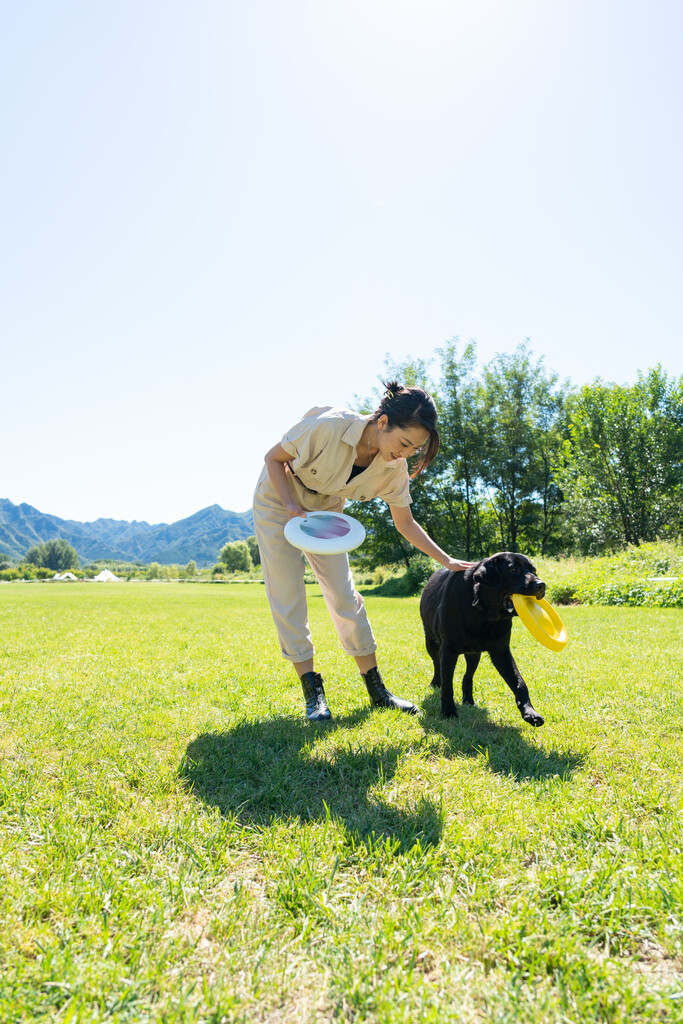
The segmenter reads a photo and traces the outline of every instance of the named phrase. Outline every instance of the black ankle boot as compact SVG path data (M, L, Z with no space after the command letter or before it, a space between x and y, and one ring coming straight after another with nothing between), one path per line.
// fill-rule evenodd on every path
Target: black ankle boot
M325 697L322 675L311 671L301 676L301 680L306 707L306 716L309 720L315 722L332 719Z
M396 697L388 691L382 680L379 670L376 667L371 669L366 673L362 675L364 680L373 706L391 708L403 711L412 714L416 714L419 710L412 702Z

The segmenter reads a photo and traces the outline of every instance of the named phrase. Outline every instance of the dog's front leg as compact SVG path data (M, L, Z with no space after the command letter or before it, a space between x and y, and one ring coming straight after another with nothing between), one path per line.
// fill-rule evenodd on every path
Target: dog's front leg
M489 653L493 664L512 691L516 701L517 706L524 721L533 726L538 727L544 725L544 718L532 706L528 689L515 662L510 650Z
M457 718L458 716L453 696L453 679L458 653L446 640L441 646L440 658L441 692L441 713L443 718Z
M480 661L481 654L477 652L475 653L469 653L465 655L467 668L462 681L462 686L463 704L474 705L473 692L473 678Z
M434 639L429 633L425 631L425 640L427 651L433 663L434 673L430 685L436 689L440 688L441 683L440 668L440 644L438 640Z

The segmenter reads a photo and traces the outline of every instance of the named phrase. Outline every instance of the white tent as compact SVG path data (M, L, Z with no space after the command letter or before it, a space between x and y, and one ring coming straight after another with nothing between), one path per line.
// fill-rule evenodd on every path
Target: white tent
M64 581L76 581L77 577L69 571L65 571L63 574L55 573L53 580Z
M94 576L94 581L99 582L121 582L120 578L116 577L109 569L103 569L95 578Z

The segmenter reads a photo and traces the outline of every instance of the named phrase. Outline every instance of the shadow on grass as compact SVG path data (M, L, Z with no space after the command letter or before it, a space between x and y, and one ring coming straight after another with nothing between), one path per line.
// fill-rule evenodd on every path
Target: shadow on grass
M343 824L350 836L370 846L388 836L400 852L410 849L418 842L423 847L439 843L443 827L442 801L423 796L410 808L396 807L373 795L372 789L379 781L387 782L395 775L406 745L388 744L366 749L353 747L350 743L318 754L316 747L332 733L346 733L373 713L368 707L327 724L312 725L303 719L282 718L255 722L243 721L224 733L204 733L189 744L179 774L184 784L206 804L217 807L225 818L234 815L242 822L269 825L274 817L284 820L323 821L329 816Z
M283 718L240 722L226 732L202 734L190 743L178 773L184 785L206 804L218 808L224 817L237 817L241 822L267 826L274 820L324 821L329 816L342 823L351 837L369 846L386 836L403 852L419 842L422 847L439 843L444 825L444 810L439 796L424 794L411 806L396 807L372 791L378 782L391 781L406 753L405 743L357 747L351 742L350 731L372 714L392 714L364 708L330 723L313 726L302 719ZM527 740L522 722L518 728L492 723L485 708L459 707L459 720L446 722L440 718L438 694L432 694L424 700L425 717L421 718L427 744L434 744L434 753L446 758L481 757L487 770L518 782L546 777L568 780L585 761L584 753L548 750ZM336 736L337 747L325 742Z
M426 733L439 734L446 740L446 756L483 756L488 771L521 782L546 778L558 778L568 782L585 763L588 755L585 751L570 749L561 750L551 749L529 742L528 735L534 735L535 740L541 733L521 721L517 726L502 725L492 720L487 709L477 706L458 705L458 720L444 720L440 714L440 692L432 691L422 703L425 714L424 725Z
M384 583L376 586L366 585L360 585L356 588L363 597L369 596L373 597L394 598L419 597L421 591L415 591L409 588L403 581L402 577L397 578L392 578Z

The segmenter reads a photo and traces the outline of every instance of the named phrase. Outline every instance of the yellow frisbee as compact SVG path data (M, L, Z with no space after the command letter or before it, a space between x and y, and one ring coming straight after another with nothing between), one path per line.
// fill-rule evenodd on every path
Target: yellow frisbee
M518 594L512 594L512 600L516 611L521 620L537 641L553 651L560 651L566 646L568 639L566 627L553 607L544 599L538 599Z

